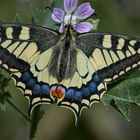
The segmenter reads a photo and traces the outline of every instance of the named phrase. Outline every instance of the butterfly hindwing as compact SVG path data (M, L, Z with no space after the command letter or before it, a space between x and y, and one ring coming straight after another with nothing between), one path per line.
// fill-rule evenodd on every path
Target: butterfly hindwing
M106 84L102 82L100 78L98 76L92 64L88 58L80 49L75 49L76 53L77 51L75 60L76 64L76 70L72 77L62 80L61 84L65 87L65 97L62 102L59 103L60 106L62 106L70 108L74 113L76 117L76 123L84 107L85 108L86 108L90 106L94 103L99 101L102 95L106 90Z

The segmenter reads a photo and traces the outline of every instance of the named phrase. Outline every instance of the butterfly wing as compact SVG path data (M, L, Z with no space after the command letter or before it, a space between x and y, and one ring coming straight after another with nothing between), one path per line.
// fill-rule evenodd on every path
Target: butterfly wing
M40 57L41 54L45 52L46 56L45 57L45 61L43 58L42 62L43 63L50 60L50 54L52 45L53 46L58 42L59 38L58 34L55 32L49 29L41 27L35 26L25 25L5 24L0 27L0 63L1 67L5 69L10 73L12 78L14 79L16 86L22 90L25 96L29 97L30 101L34 102L33 101L33 98L34 99L39 102L41 101L40 97L38 100L38 92L41 84L35 76L33 76L37 74L37 70L35 69L34 68L34 64L39 58L42 59L42 57ZM42 92L48 92L48 85L43 85L42 83ZM48 98L48 97L49 92L44 98L44 102L52 102ZM48 50L50 51L45 51Z
M77 45L86 55L89 58L97 72L99 76L105 83L109 83L113 82L124 75L138 68L139 68L140 62L140 42L138 39L130 37L114 34L94 33L89 33L81 35L80 35L77 40Z
M140 43L138 39L124 36L115 34L93 33L88 33L77 36L75 44L77 48L76 63L76 71L71 81L72 84L73 83L72 87L69 83L66 93L66 96L61 105L64 106L71 108L75 113L76 116L78 117L84 107L88 107L94 103L94 102L98 102L107 89L106 84L113 82L119 78L138 68L139 68L140 62ZM73 98L77 97L77 99Z

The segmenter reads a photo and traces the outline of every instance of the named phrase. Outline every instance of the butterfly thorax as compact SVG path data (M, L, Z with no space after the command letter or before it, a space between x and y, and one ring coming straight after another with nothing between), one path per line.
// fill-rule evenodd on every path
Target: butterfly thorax
M72 31L70 26L65 28L65 32L63 33L61 38L59 42L57 44L53 51L54 57L52 57L52 60L50 64L51 64L50 67L50 72L60 83L63 79L67 79L74 75L73 74L76 70L75 66L76 58L76 52L77 52L74 46L74 40L73 42L74 38L73 31ZM71 67L72 66L74 67Z

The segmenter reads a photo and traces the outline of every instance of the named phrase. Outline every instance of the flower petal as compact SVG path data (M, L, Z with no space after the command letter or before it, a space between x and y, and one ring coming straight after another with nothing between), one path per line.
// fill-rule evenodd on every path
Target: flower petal
M64 15L64 11L63 10L58 8L54 8L53 10L52 17L53 20L60 23L63 21Z
M59 27L59 31L60 33L64 32L64 24L61 24L60 29Z
M64 0L64 8L67 14L71 14L76 8L78 3L78 0Z
M80 23L75 25L74 28L77 32L81 33L85 33L91 31L93 29L93 25L89 22L82 22Z
M77 9L75 15L76 13L76 17L79 19L83 19L87 18L93 14L94 13L94 9L91 8L90 3L86 2L88 3L84 3L80 5Z

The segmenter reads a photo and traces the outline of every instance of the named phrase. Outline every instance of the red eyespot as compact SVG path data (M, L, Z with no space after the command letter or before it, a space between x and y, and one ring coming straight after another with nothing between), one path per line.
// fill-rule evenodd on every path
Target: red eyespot
M51 96L58 99L62 99L65 95L65 89L64 88L60 86L58 87L55 86L51 88L50 93Z
M50 91L50 93L52 97L56 97L57 96L56 93L56 86L54 87L52 87Z
M65 89L62 87L58 87L56 90L57 95L58 99L60 99L64 97L65 93Z

